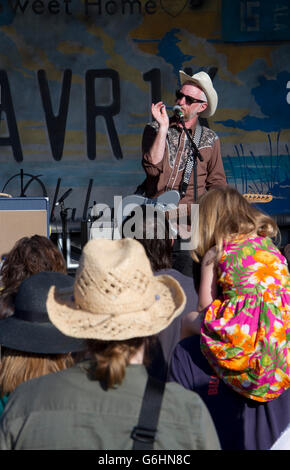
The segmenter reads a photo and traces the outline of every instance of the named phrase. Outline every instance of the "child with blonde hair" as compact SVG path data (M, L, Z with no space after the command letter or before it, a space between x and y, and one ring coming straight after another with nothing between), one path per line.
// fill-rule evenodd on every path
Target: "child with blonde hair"
M202 195L199 201L199 244L192 257L202 259L199 299L201 350L219 378L237 392L248 398L261 402L269 401L281 395L290 385L290 278L286 260L270 238L277 236L279 230L274 220L256 209L236 189L229 187L215 188Z

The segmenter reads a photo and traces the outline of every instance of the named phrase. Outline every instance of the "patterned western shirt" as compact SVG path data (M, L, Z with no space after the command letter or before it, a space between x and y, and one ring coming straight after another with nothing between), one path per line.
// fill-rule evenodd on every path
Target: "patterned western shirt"
M155 198L169 190L178 190L181 182L187 159L191 151L191 146L186 134L182 128L178 126L175 120L171 119L167 135L165 152L162 161L156 165L153 164L151 159L150 150L158 132L159 124L155 121L146 125L143 135L142 146L142 151L143 155L142 164L147 176L146 183L146 197ZM220 140L214 131L208 128L203 126L201 137L198 148L204 161L197 160L197 197L210 188L218 186L223 186L227 184L222 161L220 147ZM193 173L192 171L185 197L180 199L180 204L190 204L194 202ZM194 129L189 129L189 132L194 132Z

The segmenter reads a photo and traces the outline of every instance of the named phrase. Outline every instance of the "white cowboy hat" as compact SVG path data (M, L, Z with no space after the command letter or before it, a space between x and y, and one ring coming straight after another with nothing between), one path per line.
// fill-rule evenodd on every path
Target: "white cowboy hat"
M92 239L84 247L76 275L73 289L60 290L52 287L49 292L47 303L47 308L50 320L62 333L75 338L87 338L101 340L122 340L138 337L147 337L158 333L169 325L184 309L186 297L179 283L172 277L168 275L154 276L149 260L142 245L136 240L127 238L122 240Z
M212 81L210 77L207 73L202 71L197 73L192 76L187 75L184 71L179 71L180 81L182 86L186 82L190 82L196 85L203 90L207 98L208 103L207 108L199 115L202 117L208 117L212 116L215 112L217 107L218 101L218 97L216 92L213 86Z

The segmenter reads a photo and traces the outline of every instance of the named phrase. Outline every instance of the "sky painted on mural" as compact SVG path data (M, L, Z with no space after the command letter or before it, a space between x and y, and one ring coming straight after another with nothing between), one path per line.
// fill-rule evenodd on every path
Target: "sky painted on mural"
M0 22L0 26L3 25L7 25L11 24L15 15L15 14L13 11L11 4L8 0L1 0L1 5Z
M286 71L277 74L276 80L268 79L263 76L258 77L259 85L251 90L251 94L254 96L255 100L265 117L256 117L249 114L243 117L243 119L237 121L230 119L223 121L215 121L225 126L247 130L260 130L266 132L280 131L280 130L289 128L289 119L290 107L285 98L286 92L285 85L290 79L290 73Z
M77 13L82 2L71 0L77 11L71 18L62 14L39 17L31 12L31 0L25 13L18 12L14 19L8 0L0 0L4 7L0 15L0 55L0 68L7 70L15 113L21 137L24 157L23 166L27 172L43 174L45 185L53 187L58 176L63 179L63 184L75 187L85 187L90 176L94 176L96 185L101 193L115 193L117 186L134 188L143 180L144 174L141 164L141 139L144 126L151 118L150 85L143 75L156 67L161 71L162 97L169 106L174 104L174 92L179 81L179 70L190 66L194 73L216 67L218 71L213 82L219 94L219 104L216 116L210 119L209 125L216 131L227 148L223 155L229 183L245 186L250 185L264 191L273 189L275 181L286 183L278 188L283 206L289 194L288 166L289 156L284 152L290 127L289 113L290 107L286 100L287 92L286 85L290 80L290 67L289 48L285 43L273 48L259 44L239 47L239 55L221 42L213 43L218 37L218 23L214 24L215 19L208 21L207 12L194 28L189 20L195 12L188 10L176 16L168 10L175 3L164 0L156 17L145 18L140 15L92 15L89 21ZM116 162L112 153L103 117L96 118L97 149L98 161L88 161L86 150L86 101L85 74L88 69L115 69L119 73L121 111L113 117L125 159ZM73 70L63 160L53 164L36 72L41 68L46 71L53 109L57 113L59 104L63 72L67 68ZM268 133L281 131L281 137L279 171L273 170L271 154L266 148ZM19 170L19 164L15 163L9 147L1 146L1 174L4 181ZM101 104L111 103L110 84L96 80L95 89L102 88ZM235 151L243 133L245 152L240 158ZM255 160L250 156L251 144L255 144ZM101 0L103 7L107 0ZM122 0L114 0L119 5Z
M180 29L173 29L167 32L160 41L158 45L158 51L157 56L162 57L165 61L173 66L173 69L176 76L177 80L179 80L179 70L183 69L183 63L188 61L194 58L192 55L184 54L178 45L179 42L181 42L177 35L177 34L181 32Z

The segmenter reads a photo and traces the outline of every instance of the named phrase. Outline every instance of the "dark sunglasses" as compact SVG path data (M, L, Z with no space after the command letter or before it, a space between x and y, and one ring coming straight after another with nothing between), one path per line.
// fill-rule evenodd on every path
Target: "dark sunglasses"
M197 99L193 97L183 94L180 90L176 90L176 99L179 100L183 98L185 98L187 106L188 105L190 105L194 103L204 103L204 101L202 100Z

